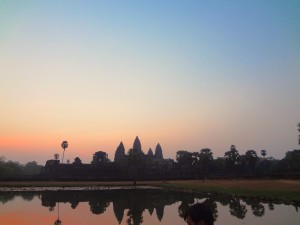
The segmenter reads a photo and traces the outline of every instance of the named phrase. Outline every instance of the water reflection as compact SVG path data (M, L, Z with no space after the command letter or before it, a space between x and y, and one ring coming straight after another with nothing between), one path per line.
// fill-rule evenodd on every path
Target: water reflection
M57 219L54 223L54 225L61 225L61 221L59 217L59 204L58 202L57 213ZM51 209L52 209L52 208L51 207Z
M157 219L161 221L164 215L164 207L167 205L171 205L179 201L183 200L183 204L187 203L187 206L195 201L192 194L179 195L173 192L158 190L145 190L133 189L135 190L101 191L72 191L42 192L41 195L42 205L51 209L61 202L69 203L74 210L79 204L81 202L88 202L92 214L101 214L105 212L108 207L112 202L114 214L119 224L123 221L125 210L128 210L126 221L128 225L135 224L141 224L143 221L143 213L146 209L152 215L155 209Z
M41 201L41 205L48 208L50 212L56 211L57 215L54 225L58 225L62 224L59 206L60 203L69 204L71 209L76 209L82 203L87 204L91 213L97 215L105 213L108 207L111 206L116 220L120 224L124 222L129 225L138 225L143 223L144 219L144 212L147 210L151 216L155 216L161 222L164 216L165 207L178 203L177 213L179 217L183 217L183 215L188 206L198 201L205 202L212 209L215 221L218 221L218 207L222 206L226 206L231 216L240 219L245 219L250 213L256 217L263 217L265 213L266 208L273 211L277 205L282 205L282 202L261 200L252 198L239 198L235 196L208 194L198 194L185 192L169 191L157 189L128 189L126 190L112 190L90 191L62 191L22 192L10 192L0 193L0 201L3 205L14 200L16 196L20 196L25 201L32 201L36 195ZM294 208L298 213L299 204L284 203Z

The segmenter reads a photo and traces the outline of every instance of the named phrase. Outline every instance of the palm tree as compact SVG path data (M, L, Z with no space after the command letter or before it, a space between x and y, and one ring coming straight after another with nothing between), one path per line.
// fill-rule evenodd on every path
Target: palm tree
M63 164L64 154L65 150L68 146L68 142L67 141L63 141L61 145L63 149L63 153L62 162Z
M56 161L59 157L59 154L55 153L57 154L54 154L54 157Z
M300 123L298 123L298 131L300 132ZM300 146L300 134L299 135L298 143Z
M266 150L261 150L261 154L264 158L266 155Z

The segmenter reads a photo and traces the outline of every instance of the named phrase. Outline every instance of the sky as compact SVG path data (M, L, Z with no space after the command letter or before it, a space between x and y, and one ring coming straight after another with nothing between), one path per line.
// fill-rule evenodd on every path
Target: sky
M297 126L300 120L300 1L296 0L231 0L225 1L209 0L152 0L76 1L0 0L0 155L9 160L25 163L33 161L43 164L57 153L62 157L61 143L65 140L70 144L64 154L72 163L77 156L85 163L90 163L95 152L104 150L112 161L117 147L122 140L127 151L132 147L135 137L139 137L144 152L160 143L165 158L175 159L177 150L185 150L193 152L209 147L212 151L214 158L223 157L233 144L242 155L248 150L255 150L259 156L262 149L267 150L267 156L282 159L287 151L299 148Z

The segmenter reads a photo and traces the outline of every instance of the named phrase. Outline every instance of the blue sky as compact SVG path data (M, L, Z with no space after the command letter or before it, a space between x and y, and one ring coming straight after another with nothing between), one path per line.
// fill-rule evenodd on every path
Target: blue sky
M178 150L197 151L208 146L214 153L214 157L222 156L234 143L241 154L250 149L257 150L266 149L269 156L282 159L287 151L297 148L297 128L300 112L299 88L300 84L300 1L106 1L0 1L0 98L2 105L0 115L0 149L5 158L26 162L32 159L43 163L57 153L61 153L60 144L65 139L69 141L69 157L71 161L78 155L85 162L91 162L94 151L105 150L112 160L119 141L123 141L126 149L131 147L136 135L140 137L145 153L160 141L165 157L174 159ZM26 151L26 157L20 157Z

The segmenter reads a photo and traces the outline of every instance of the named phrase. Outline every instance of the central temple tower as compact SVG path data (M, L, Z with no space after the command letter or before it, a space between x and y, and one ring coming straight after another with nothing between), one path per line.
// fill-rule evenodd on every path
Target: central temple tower
M142 151L141 144L141 143L139 139L137 135L133 144L133 149L136 149Z

